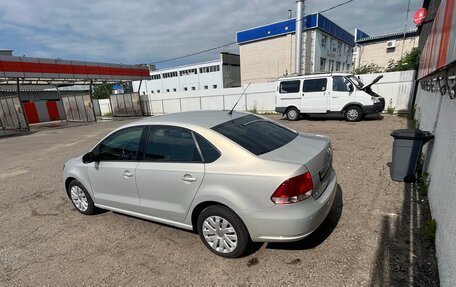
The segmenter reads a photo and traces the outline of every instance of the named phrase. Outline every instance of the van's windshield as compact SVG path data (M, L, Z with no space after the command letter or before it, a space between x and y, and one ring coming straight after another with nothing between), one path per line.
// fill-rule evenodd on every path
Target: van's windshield
M357 86L359 87L357 88L361 88L359 89L363 88L364 84L363 83L360 79L353 75L348 76L349 79Z

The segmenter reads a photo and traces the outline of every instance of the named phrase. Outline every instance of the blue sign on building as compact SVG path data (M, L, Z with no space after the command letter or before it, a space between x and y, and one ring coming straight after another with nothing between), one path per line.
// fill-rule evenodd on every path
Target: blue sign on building
M287 20L278 22L254 28L238 32L237 33L237 44L243 44L249 42L258 41L263 39L275 37L288 34L295 33L296 27L296 19L289 19ZM320 29L332 36L354 47L354 36L321 14L316 13L308 15L303 18L303 30L316 29Z

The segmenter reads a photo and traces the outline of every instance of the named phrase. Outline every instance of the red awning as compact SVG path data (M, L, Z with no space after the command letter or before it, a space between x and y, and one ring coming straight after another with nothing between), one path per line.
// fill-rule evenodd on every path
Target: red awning
M19 78L22 84L47 84L51 85L86 84L92 81L94 83L113 83L151 79L148 66L115 64L92 62L72 61L57 59L5 56L0 56L0 84L12 84Z

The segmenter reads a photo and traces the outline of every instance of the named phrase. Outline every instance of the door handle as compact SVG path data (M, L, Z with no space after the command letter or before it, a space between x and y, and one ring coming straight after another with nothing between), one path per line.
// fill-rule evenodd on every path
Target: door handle
M186 182L190 183L192 182L196 182L197 180L197 179L193 177L189 174L185 174L182 178L183 181Z
M124 177L126 178L130 178L134 176L135 175L128 170L125 170L123 174Z

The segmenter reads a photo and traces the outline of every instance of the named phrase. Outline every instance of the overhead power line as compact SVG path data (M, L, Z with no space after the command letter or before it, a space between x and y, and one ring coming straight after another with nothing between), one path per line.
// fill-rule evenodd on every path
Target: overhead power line
M174 61L176 60L194 56L216 50L236 44L238 42L234 41L236 42L232 42L215 47L207 49L176 57L158 61L150 63L151 64L158 64L166 62ZM349 3L355 1L353 0L349 0L344 2L325 9L318 12L315 12L321 14L334 9L345 5ZM304 17L296 21L297 22L302 21L305 19L305 15ZM281 27L277 27L276 29L283 28Z

